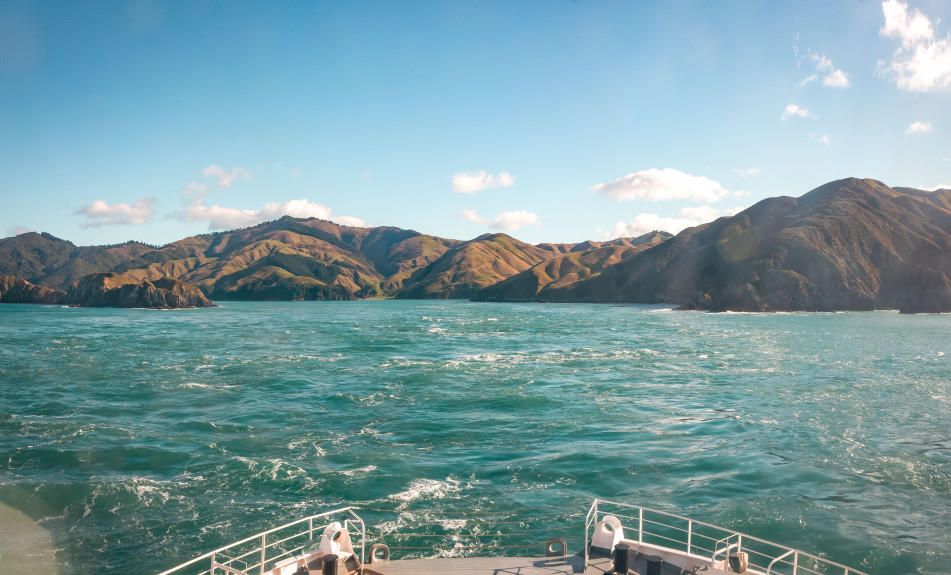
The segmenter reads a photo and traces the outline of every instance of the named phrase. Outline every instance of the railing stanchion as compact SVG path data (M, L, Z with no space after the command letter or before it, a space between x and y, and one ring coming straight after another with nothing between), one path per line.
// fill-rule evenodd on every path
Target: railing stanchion
M797 575L798 569L798 559L799 555L798 551L794 552L793 574L793 575Z
M643 543L643 507L639 507L639 525L638 532L639 530L638 540L638 544Z
M687 544L687 553L689 557L692 547L692 531L693 521L689 519L688 523Z
M264 575L265 570L266 554L266 534L262 534L261 539L261 550L260 571L260 575Z

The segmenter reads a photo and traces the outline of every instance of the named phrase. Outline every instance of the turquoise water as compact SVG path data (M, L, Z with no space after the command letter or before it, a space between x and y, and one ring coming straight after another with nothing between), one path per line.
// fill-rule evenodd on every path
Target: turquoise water
M462 302L364 301L360 302L231 303L207 310L162 311L0 305L0 502L26 515L49 535L59 573L119 572L152 574L252 532L343 503L396 512L366 511L370 524L422 511L483 512L571 504L581 513L595 496L673 511L806 550L872 573L948 573L951 561L951 317L873 313L761 315L677 312L654 306L495 304ZM564 521L573 532L549 534L569 538L584 530L581 517Z

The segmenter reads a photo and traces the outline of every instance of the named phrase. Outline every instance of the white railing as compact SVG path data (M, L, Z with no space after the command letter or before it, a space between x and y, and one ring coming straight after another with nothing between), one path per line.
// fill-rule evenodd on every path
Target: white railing
M586 541L590 542L589 532L605 515L612 515L618 518L623 526L625 539L686 555L691 558L708 561L715 566L727 564L730 553L742 552L748 553L750 570L768 575L778 574L789 575L867 575L861 571L788 547L731 530L666 512L628 504L599 499L595 499L586 518L585 531ZM588 564L589 551L586 545L585 554L585 568Z
M257 534L207 553L161 573L158 575L215 575L219 572L234 575L264 575L275 562L303 553L309 542L315 545L322 532L322 528L335 521L342 521L345 528L353 535L359 534L359 544L353 540L354 548L359 547L361 563L365 560L365 550L366 530L364 522L354 511L357 507L346 507L303 518ZM202 561L208 561L206 569L202 567Z

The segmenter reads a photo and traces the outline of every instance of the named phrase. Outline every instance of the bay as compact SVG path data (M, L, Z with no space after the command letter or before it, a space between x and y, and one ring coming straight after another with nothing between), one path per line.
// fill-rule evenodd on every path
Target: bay
M873 573L946 573L951 562L951 317L940 315L906 316L885 312L824 314L714 314L672 311L661 306L557 305L411 301L225 303L214 309L166 311L0 305L0 503L49 536L50 559L60 573L115 572L154 573L257 530L346 503L363 506L369 522L394 520L422 510L472 513L566 505L582 514L594 496L668 510L786 544ZM579 537L583 519L552 522L553 536ZM39 539L6 537L37 557Z

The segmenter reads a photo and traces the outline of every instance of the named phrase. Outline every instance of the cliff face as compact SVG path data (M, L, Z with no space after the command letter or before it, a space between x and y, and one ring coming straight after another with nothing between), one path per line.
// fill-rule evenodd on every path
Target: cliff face
M0 303L28 303L51 304L60 304L65 302L66 296L65 292L35 285L16 277L7 275L0 275Z
M892 189L878 181L853 179L831 182L798 198L782 197L767 199L737 215L685 230L674 238L607 269L597 277L539 295L546 301L575 301L669 303L697 309L747 311L812 311L898 309L905 312L951 312L951 189L932 192L908 189Z
M153 282L111 272L87 275L69 290L66 300L67 304L73 307L111 307L173 309L180 308L213 307L215 304L206 298L199 288L173 278L162 278Z

